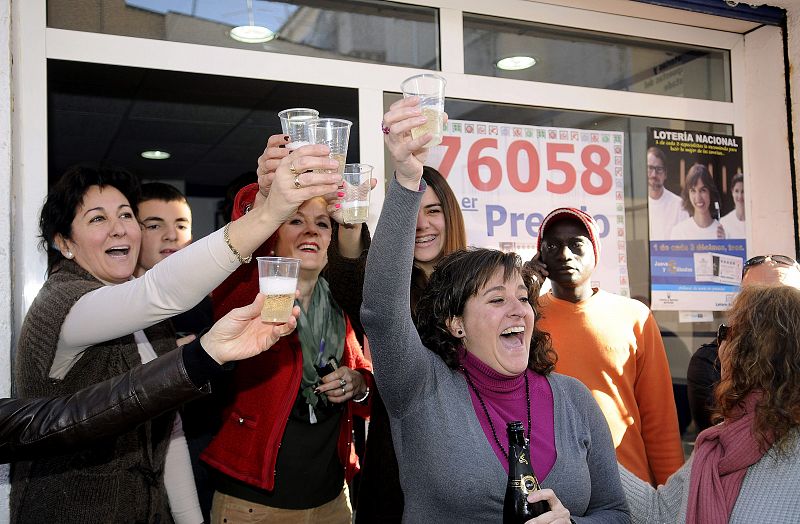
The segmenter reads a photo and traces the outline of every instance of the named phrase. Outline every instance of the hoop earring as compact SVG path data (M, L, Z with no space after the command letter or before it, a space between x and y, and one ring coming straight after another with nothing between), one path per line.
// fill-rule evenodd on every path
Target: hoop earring
M457 334L460 336L464 335L463 334L463 330L459 330L461 329L457 330Z

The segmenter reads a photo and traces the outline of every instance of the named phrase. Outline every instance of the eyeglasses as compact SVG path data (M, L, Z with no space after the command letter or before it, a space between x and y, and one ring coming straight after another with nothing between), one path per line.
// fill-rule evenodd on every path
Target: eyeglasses
M743 277L750 268L761 264L769 260L773 261L777 264L785 266L794 267L800 270L800 264L794 259L788 256L777 254L772 254L770 255L762 255L753 257L747 260L743 266L742 275Z
M729 327L725 324L720 324L718 328L716 338L717 336L717 345L720 346L723 341L725 341L729 333Z
M661 166L657 166L649 165L647 167L648 172L653 172L660 175L665 173L665 167Z

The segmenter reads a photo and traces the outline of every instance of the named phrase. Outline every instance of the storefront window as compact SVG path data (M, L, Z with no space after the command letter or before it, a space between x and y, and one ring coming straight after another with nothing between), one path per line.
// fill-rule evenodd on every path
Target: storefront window
M85 0L48 0L47 5L48 27L279 53L433 69L439 69L438 9L368 0L329 1L319 0L287 2L256 0L241 0L221 2L213 0L115 0L100 2Z
M733 134L731 125L584 112L527 106L509 105L462 100L447 99L445 108L450 119L481 122L563 128L593 131L615 131L624 133L623 161L624 175L625 245L630 292L630 296L649 304L650 289L647 198L648 190L646 165L647 127L661 127L726 134ZM677 311L655 311L654 315L663 332L672 374L677 382L684 380L691 351L711 339L722 314L716 312L714 322L680 323ZM399 95L388 93L384 96L385 108L398 99ZM386 173L392 173L391 159L386 157ZM520 234L526 234L520 225ZM548 210L539 210L545 215Z
M612 34L464 13L464 41L465 73L514 79L720 101L731 101L729 53L723 50L628 37ZM500 61L517 57L507 63Z

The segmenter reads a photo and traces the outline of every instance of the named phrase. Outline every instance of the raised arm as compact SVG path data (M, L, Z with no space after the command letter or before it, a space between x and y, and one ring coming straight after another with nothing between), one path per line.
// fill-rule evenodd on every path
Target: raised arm
M411 98L394 103L384 117L384 126L392 130L385 137L385 141L392 154L396 169L395 177L390 183L377 228L368 253L361 318L369 341L375 369L374 373L388 412L394 416L403 416L424 393L429 384L434 354L423 346L412 320L410 309L410 285L413 262L416 217L425 188L422 175L423 146L432 138L429 134L412 141L409 130L425 121L420 115L418 100Z
M62 327L50 376L63 376L83 349L91 345L132 333L189 309L199 302L224 280L246 259L275 232L280 225L307 199L324 195L337 188L341 179L340 175L306 172L315 169L335 169L338 164L327 156L328 148L322 144L301 148L280 162L267 203L226 226L228 239L226 241L224 228L172 255L155 266L141 278L113 286L104 286L81 297L71 309ZM299 188L295 187L293 171L298 174Z
M329 283L333 297L351 319L353 328L359 339L363 340L364 330L360 320L360 311L363 294L363 287L368 249L371 243L371 238L367 227L364 223L357 229L347 229L340 225L335 226L335 235L328 249L328 263L323 275ZM342 235L357 235L358 239L349 238L342 242Z
M425 386L425 379L430 373L432 357L438 358L423 346L411 317L410 300L410 283L413 260L416 215L424 191L410 191L392 179L367 259L367 269L364 281L364 292L361 310L361 320L370 343L370 349L373 359L375 377L388 411L395 416L400 416L412 405Z

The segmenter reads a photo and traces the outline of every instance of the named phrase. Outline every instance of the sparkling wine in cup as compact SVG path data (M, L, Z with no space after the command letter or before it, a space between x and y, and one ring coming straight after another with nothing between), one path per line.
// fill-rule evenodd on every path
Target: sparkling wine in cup
M344 186L343 191L345 194L341 202L341 211L342 221L346 224L353 224L366 222L368 218L371 187L371 175L373 170L373 166L365 164L348 164L344 165L343 182Z
M444 105L446 80L441 76L430 73L425 73L408 78L402 82L401 87L404 98L415 96L419 97L422 115L428 120L422 125L411 130L412 138L416 139L428 133L433 135L432 140L424 147L432 147L440 144L442 139L444 119Z
M286 323L290 316L294 304L300 261L299 259L279 257L258 257L259 283L259 291L266 296L261 314L262 321L272 323L281 324Z
M311 121L308 125L308 139L313 144L326 144L330 149L330 157L339 161L338 174L343 175L349 140L349 135L352 122L347 120L331 118L324 118ZM327 170L315 170L315 172L324 172Z

